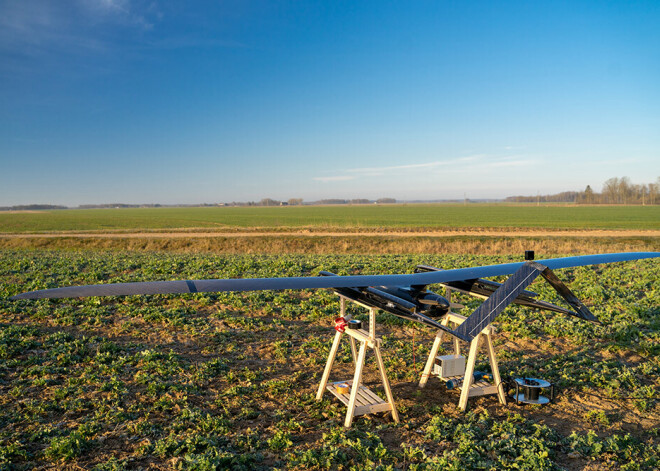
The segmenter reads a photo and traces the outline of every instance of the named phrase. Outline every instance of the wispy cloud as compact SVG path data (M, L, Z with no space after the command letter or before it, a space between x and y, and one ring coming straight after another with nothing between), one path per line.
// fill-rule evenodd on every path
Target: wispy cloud
M597 165L602 166L611 166L634 165L639 164L647 161L651 162L655 161L655 157L650 159L646 159L642 157L635 156L633 157L626 157L606 159L598 159ZM583 163L587 163L590 166L594 165L594 161L586 161Z
M0 1L0 57L0 77L18 80L35 75L67 77L105 74L112 70L117 62L110 59L134 57L138 47L148 42L154 35L146 33L154 29L161 17L157 3L140 0L76 0L68 1L34 0Z
M512 159L496 161L488 163L487 162L487 166L494 168L503 167L512 167L527 166L532 164L536 161L529 159L519 158L521 159Z
M162 17L156 2L144 2L137 0L86 0L81 3L91 15L99 17L103 20L136 27L146 30L152 29L154 25L154 20Z
M393 171L414 169L431 168L437 167L449 164L451 162L441 161L436 161L434 162L420 163L391 166L376 167L360 168L349 169L346 171L352 173L369 174L381 174Z
M348 168L344 170L342 175L323 177L315 177L314 180L326 182L339 181L345 181L364 178L385 177L400 174L404 172L416 172L425 171L428 175L436 172L444 174L450 173L455 174L472 173L485 170L512 167L530 166L538 163L537 159L524 156L501 156L485 154L476 154L457 158L427 162L375 167Z
M189 34L156 39L147 43L147 46L155 49L168 49L172 50L176 49L199 48L220 48L243 49L248 48L248 45L243 43L231 40L225 40L214 38L204 38L194 35Z
M455 163L464 164L468 164L474 162L481 162L486 160L489 158L488 154L476 154L472 155L455 158L452 162Z
M451 174L476 174L491 171L495 172L495 170L516 167L531 167L540 163L539 158L522 155L510 155L502 156L483 154L462 158L458 158L450 168Z
M338 176L318 177L314 177L313 180L323 182L327 182L346 181L355 179L355 176L344 175L342 176Z
M356 168L353 168L344 170L345 175L341 175L326 177L315 177L314 180L326 182L337 181L346 181L364 177L378 177L396 173L401 171L427 169L446 165L451 162L435 161L436 162L416 163L392 166Z
M378 176L401 171L426 169L427 170L437 169L457 166L471 166L475 165L484 166L495 166L499 165L503 166L512 164L511 157L504 157L485 154L476 154L472 155L420 163L413 163L393 166L371 167L346 169L347 173L369 176Z
M10 49L22 43L28 44L34 44L40 42L44 31L49 31L59 26L62 19L58 18L55 8L48 2L34 2L38 5L31 4L28 2L3 2L0 6L0 46L3 49Z
M120 26L141 30L150 30L160 15L152 3L145 5L140 2L130 2L126 0L80 0L76 2L55 2L47 0L24 0L20 1L0 2L0 50L22 55L34 55L40 52L51 54L55 51L69 53L88 49L100 49L103 43L98 28L105 25Z

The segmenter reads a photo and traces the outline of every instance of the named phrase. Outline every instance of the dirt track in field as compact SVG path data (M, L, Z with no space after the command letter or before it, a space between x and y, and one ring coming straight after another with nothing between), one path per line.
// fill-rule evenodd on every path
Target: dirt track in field
M463 229L436 231L431 230L389 231L378 230L374 231L365 230L345 231L305 230L274 231L250 229L246 230L239 230L229 232L182 230L163 232L123 232L115 231L97 232L93 231L87 232L25 233L0 233L0 238L57 238L61 237L88 238L154 238L165 239L222 237L226 238L257 237L288 237L293 236L306 237L431 237L470 237L587 237L591 238L646 237L653 238L660 237L660 230L571 230L497 229L469 230Z

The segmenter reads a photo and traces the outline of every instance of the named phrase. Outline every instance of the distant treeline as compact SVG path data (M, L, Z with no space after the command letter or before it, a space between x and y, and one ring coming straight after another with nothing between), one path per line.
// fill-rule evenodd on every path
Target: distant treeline
M653 183L641 184L635 184L631 182L629 177L612 177L605 182L600 193L593 190L589 184L583 191L567 191L554 194L530 196L513 196L507 197L503 200L484 200L488 202L502 201L510 203L561 203L584 204L626 204L653 205L660 204L660 176ZM315 201L306 202L301 198L291 198L285 201L276 200L271 198L264 198L259 201L192 204L187 205L135 204L116 203L106 204L89 204L79 205L78 209L107 208L144 208L177 207L254 206L290 206L313 205L340 205L393 204L398 201L393 198L380 198L375 200L365 199L323 199ZM68 209L65 205L30 204L7 207L0 207L0 211L22 211ZM462 202L478 202L483 200L468 200Z
M116 208L135 208L158 207L162 206L159 204L135 204L113 203L107 204L87 204L79 205L78 208L81 209Z
M246 202L216 203L186 204L176 204L172 205L156 204L135 204L117 203L95 204L84 204L77 206L77 209L139 208L181 207L206 207L229 206L284 206L307 205L325 205L348 204L389 204L396 203L396 199L392 198L381 198L376 200L362 199L325 199L309 202L304 202L302 198L291 198L286 201L280 201L269 198L265 198L257 202L252 201ZM73 209L66 206L57 205L35 204L29 205L20 205L8 207L0 207L0 211L20 211L66 209Z
M603 185L601 193L594 192L590 185L587 185L584 191L568 191L550 195L524 196L513 196L505 198L505 202L571 203L580 204L632 204L651 205L660 204L660 177L657 178L655 183L641 184L633 184L628 177L614 177L607 180Z
M265 198L257 202L252 201L248 202L234 202L225 204L228 206L283 206L308 205L331 205L354 204L391 204L396 203L396 199L392 198L381 198L376 200L362 199L326 199L310 202L303 202L303 198L292 198L285 201L280 201L269 198Z
M29 204L31 205L26 205L6 206L0 207L0 211L27 211L44 210L67 209L69 209L65 206L54 205L40 204Z

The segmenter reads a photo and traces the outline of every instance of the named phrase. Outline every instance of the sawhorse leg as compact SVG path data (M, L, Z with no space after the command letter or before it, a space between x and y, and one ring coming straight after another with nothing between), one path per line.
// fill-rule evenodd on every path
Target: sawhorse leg
M444 331L440 330L436 335L435 340L432 347L418 385L419 388L424 388L426 385L429 378L440 346L442 342ZM445 326L448 324L448 319L444 318L440 323ZM455 346L458 353L458 345L456 342Z
M436 335L435 339L425 366L418 385L419 388L424 388L426 385L431 373L439 348L441 344L443 335L443 331L439 331Z
M497 390L498 398L501 405L506 405L506 396L504 388L501 379L498 365L492 341L492 333L486 334L487 348L488 355L491 367L491 371L493 376L493 382L497 386Z
M390 386L387 376L384 363L381 355L379 346L377 345L374 350L379 368L383 385L388 402L391 406L391 411L393 419L396 423L399 423L399 419L398 412L395 405L392 392Z
M469 355L466 367L463 383L461 386L461 393L459 401L459 408L465 411L467 407L467 403L469 395L470 388L473 382L474 376L474 370L476 361L476 357L481 337L485 334L480 333L471 341Z
M351 392L349 402L347 408L347 412L345 422L345 427L350 428L354 415L357 397L361 383L362 374L366 353L366 342L361 342L361 344L356 365L355 373L351 387Z
M346 315L346 298L340 296L340 316L344 318L348 321L351 319L351 315ZM356 341L354 337L350 337L350 343L353 361L356 365L358 352L356 345Z
M322 397L327 384L328 379L339 347L342 336L342 332L337 331L331 349L323 374L319 387L317 392L316 399L320 401Z

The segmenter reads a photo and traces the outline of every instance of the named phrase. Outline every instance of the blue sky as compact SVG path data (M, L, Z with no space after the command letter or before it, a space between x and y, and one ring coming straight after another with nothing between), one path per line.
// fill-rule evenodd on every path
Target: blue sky
M36 203L75 205L87 203L191 203L274 199L368 198L393 197L398 199L491 198L582 189L589 183L598 192L606 178L628 176L635 183L654 183L660 172L660 1L478 2L441 1L399 2L228 1L202 2L107 0L0 0L0 206Z

